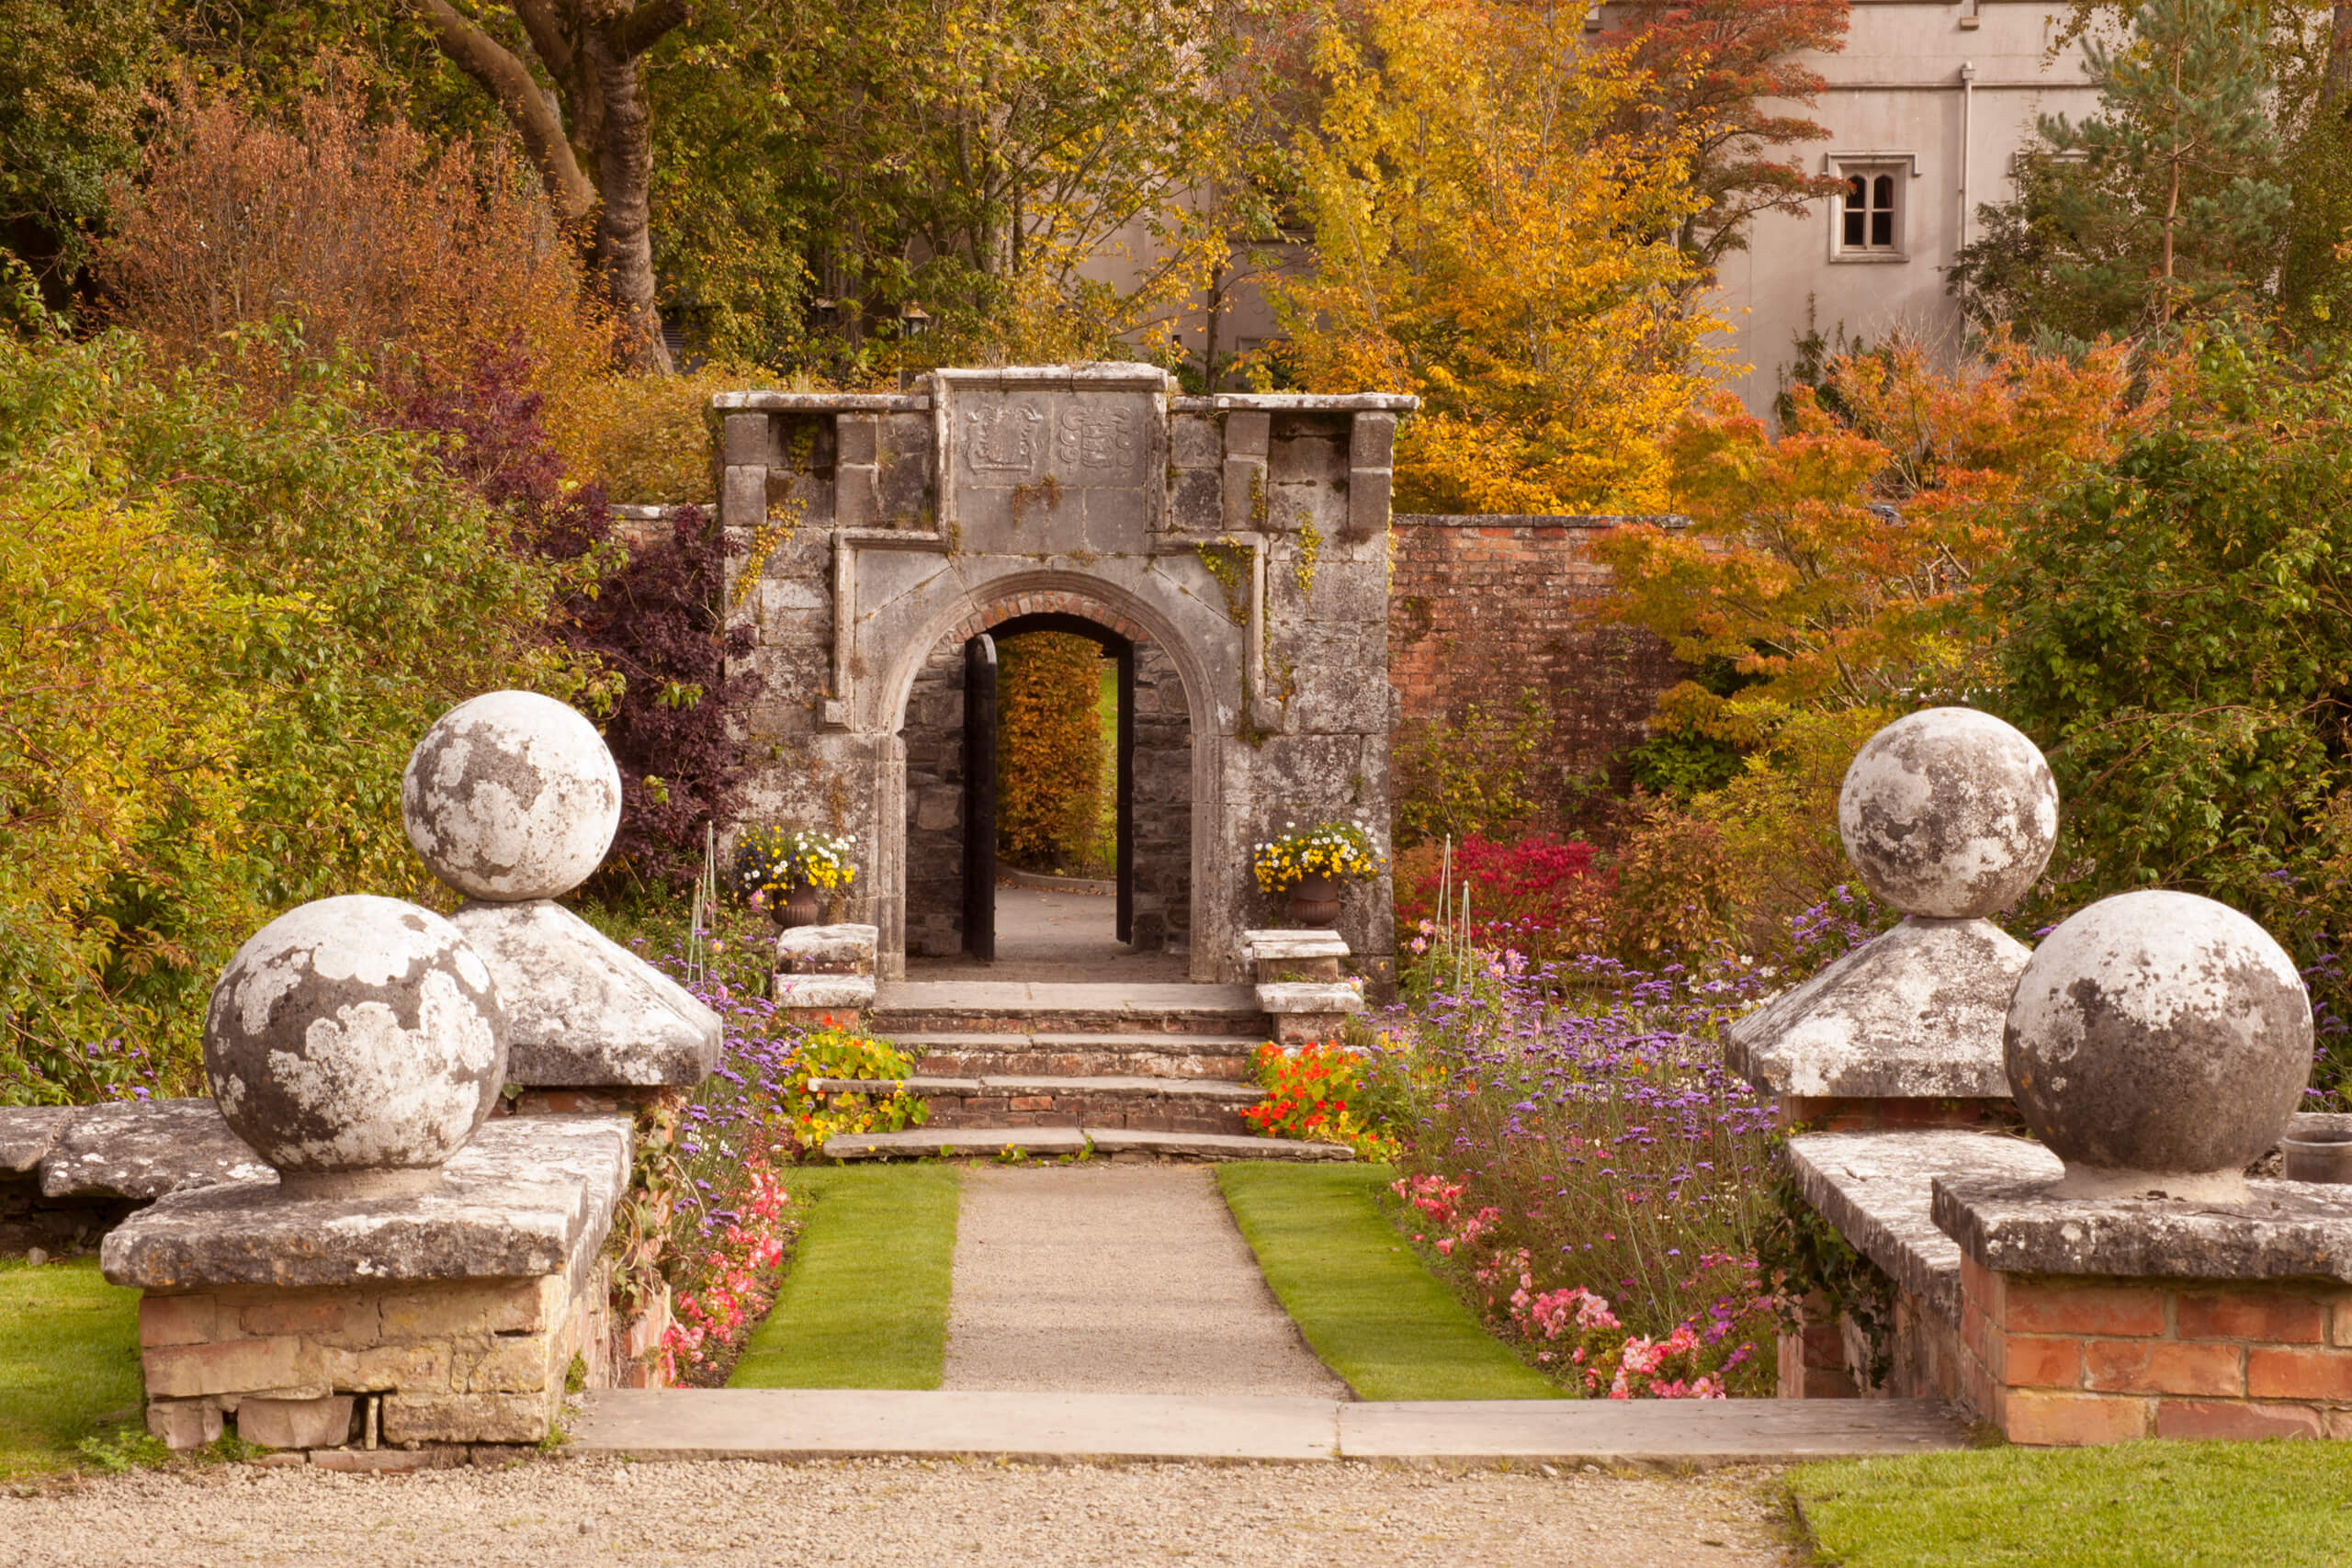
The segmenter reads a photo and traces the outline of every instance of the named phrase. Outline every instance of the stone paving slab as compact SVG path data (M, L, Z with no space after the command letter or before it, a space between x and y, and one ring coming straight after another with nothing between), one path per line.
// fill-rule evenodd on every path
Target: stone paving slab
M1308 1398L1043 1393L776 1390L602 1391L590 1393L566 1452L626 1454L637 1460L753 1459L781 1461L831 1457L971 1455L1018 1460L1095 1460L1328 1461L1337 1457L1336 1402Z
M16 1175L30 1172L47 1156L77 1108L68 1106L0 1107L0 1172Z
M1961 1247L1937 1226L1931 1213L1932 1189L1938 1176L1954 1173L1993 1174L2047 1182L2063 1173L2060 1160L2040 1144L1996 1134L1949 1129L1804 1134L1788 1140L1789 1163L1801 1194L1876 1265L1955 1327L1960 1322Z
M1950 1407L1938 1400L1570 1400L1357 1403L1339 1406L1340 1450L1343 1458L1405 1461L1516 1460L1532 1461L1700 1465L1924 1451L1965 1447L1966 1431Z
M1354 1404L1307 1398L1032 1393L773 1390L591 1391L566 1451L577 1455L626 1455L640 1461L746 1459L782 1461L823 1458L962 1455L1031 1461L1382 1461L1409 1463L1566 1462L1695 1467L1964 1448L1967 1434L1949 1407L1928 1400L1535 1401Z
M1266 1092L1256 1085L1220 1079L1156 1077L1136 1075L1069 1076L1004 1075L972 1077L917 1076L902 1079L811 1078L808 1088L814 1093L858 1092L953 1096L1007 1095L1128 1095L1250 1103L1261 1100Z
M224 1183L276 1179L275 1170L231 1130L212 1100L205 1098L119 1102L79 1109L38 1164L42 1193L48 1199L106 1198L143 1201L175 1192Z

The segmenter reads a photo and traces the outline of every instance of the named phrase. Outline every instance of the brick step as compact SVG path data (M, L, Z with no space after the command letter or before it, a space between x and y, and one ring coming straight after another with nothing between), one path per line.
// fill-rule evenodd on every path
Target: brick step
M1339 1145L1207 1133L1121 1129L1091 1125L1083 1127L919 1129L905 1132L837 1135L824 1145L825 1156L838 1160L968 1156L995 1157L1016 1149L1034 1158L1058 1158L1090 1153L1096 1158L1137 1159L1342 1161L1353 1159L1352 1151Z
M816 1092L911 1093L922 1097L930 1110L929 1130L985 1128L1074 1127L1246 1134L1250 1131L1239 1111L1264 1097L1256 1086L1223 1080L1130 1076L1052 1077L1013 1075L980 1077L920 1076L904 1080L816 1079L809 1086Z
M880 985L867 1026L883 1035L956 1033L1170 1035L1241 1034L1268 1039L1271 1025L1250 986L1181 984L1112 985L1011 981L891 982Z
M915 1059L917 1069L924 1075L966 1078L1014 1076L1080 1077L1098 1077L1239 1081L1250 1077L1254 1054L1266 1036L1249 1033L1216 1034L1012 1033L987 1032L909 1032L886 1035Z

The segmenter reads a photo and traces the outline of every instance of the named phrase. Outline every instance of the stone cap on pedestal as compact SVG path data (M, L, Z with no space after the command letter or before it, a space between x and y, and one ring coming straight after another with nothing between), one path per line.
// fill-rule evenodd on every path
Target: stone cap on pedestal
M1980 1266L2000 1273L2243 1280L2317 1277L2352 1282L2352 1188L2259 1179L2249 1181L2244 1201L2201 1202L2161 1197L2053 1198L2049 1179L1965 1174L1939 1176L1933 1181L1933 1222Z
M1732 1069L1768 1094L1812 1098L1901 1099L2005 1099L2010 1091L2003 1056L2002 1030L2011 993L2030 955L2024 945L1984 920L1908 919L1729 1027L1725 1055Z
M1258 985L1254 990L1259 1006L1269 1014L1340 1014L1360 1012L1364 1005L1361 987L1351 983L1311 983L1293 982Z
M518 903L469 903L450 918L488 967L506 1009L509 1031L508 1083L526 1087L696 1085L718 1066L722 1031L718 1016L665 975L552 900Z
M624 1116L543 1116L493 1120L445 1166L442 1184L427 1192L380 1198L302 1197L283 1193L273 1177L168 1194L107 1235L101 1250L101 1272L112 1283L154 1291L179 1291L222 1285L307 1287L421 1280L575 1275L593 1264L631 1176L631 1124Z
M1346 958L1351 950L1335 930L1247 930L1240 934L1238 946L1244 962Z
M871 976L875 974L879 929L873 924L849 922L809 926L783 931L776 939L777 971L789 975L833 975Z
M813 975L779 975L775 981L775 1000L777 1006L789 1009L871 1010L875 1004L877 984L872 976L817 974Z

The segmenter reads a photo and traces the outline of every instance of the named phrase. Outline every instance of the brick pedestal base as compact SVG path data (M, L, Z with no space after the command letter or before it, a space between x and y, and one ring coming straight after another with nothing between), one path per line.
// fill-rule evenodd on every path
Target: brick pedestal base
M605 1277L600 1270L576 1293L560 1278L402 1283L381 1288L336 1287L294 1290L239 1285L187 1293L148 1292L141 1303L140 1328L150 1428L177 1448L220 1433L222 1416L236 1421L242 1438L271 1447L333 1448L365 1440L371 1401L378 1439L390 1447L430 1443L536 1443L548 1435L577 1356L586 1377L609 1372ZM249 1402L258 1421L237 1419Z
M2352 1437L2352 1286L2320 1279L2254 1282L2003 1274L1962 1259L1962 1399L2018 1444L2094 1445L2143 1438Z

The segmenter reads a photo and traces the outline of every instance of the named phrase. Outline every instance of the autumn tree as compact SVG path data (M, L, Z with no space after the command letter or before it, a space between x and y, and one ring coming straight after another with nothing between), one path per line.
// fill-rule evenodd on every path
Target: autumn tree
M1664 637L1678 658L1695 665L1724 661L1745 681L1724 691L1687 680L1661 700L1661 724L1741 744L1762 741L1793 711L1822 708L1884 711L1958 697L1984 679L1990 653L1981 599L1985 570L2003 558L2020 502L2078 464L2105 458L2161 412L2166 366L2135 363L2128 349L2105 345L2076 359L2035 352L2001 334L1982 364L1946 373L1912 340L1831 361L1826 381L1846 418L1832 418L1811 389L1799 389L1779 434L1726 396L1684 417L1666 442L1673 508L1688 525L1626 524L1600 536L1594 551L1615 573L1610 615Z
M444 54L495 101L528 152L560 219L570 226L593 227L593 267L618 318L617 345L622 361L634 368L666 371L673 367L662 336L650 228L654 145L642 70L646 53L688 17L685 0L509 0L503 26L488 25L484 0L394 0L428 28ZM539 77L553 85L552 102Z
M1691 145L1677 130L1627 133L1621 124L1641 85L1619 55L1585 48L1579 14L1459 0L1375 0L1361 31L1326 28L1313 56L1323 107L1298 146L1302 210L1314 234L1312 273L1276 290L1296 373L1310 389L1393 389L1420 395L1423 411L1399 433L1396 504L1409 511L1517 513L1657 510L1666 499L1666 467L1657 438L1702 387L1711 319L1685 308L1698 271L1672 237L1703 200L1690 185Z
M1668 131L1687 139L1690 182L1698 200L1681 218L1679 234L1684 248L1710 271L1726 252L1744 249L1753 219L1764 212L1810 213L1815 201L1842 188L1838 176L1807 172L1801 158L1782 150L1829 139L1826 128L1787 107L1811 107L1827 84L1799 54L1839 52L1845 45L1850 0L1619 0L1603 10L1609 24L1595 40L1600 49L1615 51L1645 83L1620 112L1626 130L1656 135Z

